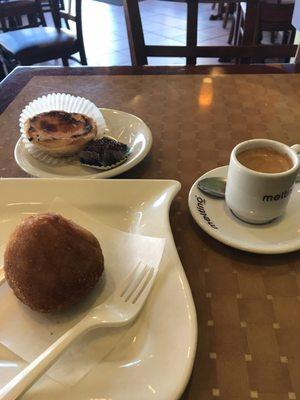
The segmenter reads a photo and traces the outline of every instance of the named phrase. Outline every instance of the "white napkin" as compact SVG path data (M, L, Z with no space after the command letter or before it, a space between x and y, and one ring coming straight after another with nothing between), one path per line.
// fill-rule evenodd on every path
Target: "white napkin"
M70 219L89 230L98 238L103 251L105 263L105 272L100 281L89 297L70 311L53 315L34 312L17 300L7 283L3 283L0 287L0 343L25 360L31 362L57 339L69 329L83 318L91 308L103 302L125 278L138 262L142 261L155 268L160 265L166 239L143 236L120 231L95 220L86 214L57 198L47 211L56 212ZM48 375L53 379L63 384L73 385L89 372L94 365L102 360L116 345L129 328L123 328L105 329L101 328L89 333L73 345L67 351L48 371ZM6 232L7 240L10 232Z

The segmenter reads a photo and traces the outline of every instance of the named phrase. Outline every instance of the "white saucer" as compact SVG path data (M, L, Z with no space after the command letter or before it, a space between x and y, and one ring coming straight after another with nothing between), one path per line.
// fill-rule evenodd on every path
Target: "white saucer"
M152 144L152 135L150 130L146 124L139 118L131 114L125 112L108 109L100 109L107 125L106 134L126 144L130 147L130 154L125 162L109 170L101 171L98 169L82 165L79 160L72 160L71 157L55 159L55 163L44 162L30 154L22 136L20 138L16 144L14 154L16 162L24 171L33 176L43 178L107 178L119 175L130 169L139 163L147 154L151 148Z
M296 184L291 196L287 209L284 215L275 220L270 223L262 225L254 225L243 222L234 216L223 199L216 199L200 191L197 187L197 182L201 179L216 176L227 177L228 166L223 166L210 171L201 176L193 185L190 191L188 200L190 212L198 225L207 233L214 238L223 243L232 247L249 252L267 254L276 254L292 252L300 249L300 183Z

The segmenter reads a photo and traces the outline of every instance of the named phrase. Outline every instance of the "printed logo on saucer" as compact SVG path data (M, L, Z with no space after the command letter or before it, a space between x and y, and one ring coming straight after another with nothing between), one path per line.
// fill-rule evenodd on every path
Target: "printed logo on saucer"
M205 209L206 200L200 196L195 195L195 196L197 203L197 208L199 212L203 218L207 223L210 226L214 229L218 229L218 227L212 222Z
M293 188L292 187L286 190L281 192L274 195L264 195L262 199L263 202L272 202L284 199L289 196Z

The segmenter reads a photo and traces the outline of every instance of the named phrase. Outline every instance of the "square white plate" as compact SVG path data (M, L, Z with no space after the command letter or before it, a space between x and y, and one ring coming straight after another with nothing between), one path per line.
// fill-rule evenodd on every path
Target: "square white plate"
M150 180L94 180L2 179L0 183L0 224L9 224L12 219L20 219L29 214L45 211L54 198L58 196L96 219L118 229L139 234L166 238L166 245L157 280L143 312L134 324L130 326L120 341L104 359L99 359L99 363L77 384L70 387L66 387L44 376L21 398L28 399L79 399L144 400L152 399L175 400L180 396L188 381L192 368L195 354L197 338L197 323L195 309L189 286L176 250L170 228L168 215L171 202L180 188L180 184L176 181ZM0 347L0 386L4 385L25 366L25 362L3 347Z

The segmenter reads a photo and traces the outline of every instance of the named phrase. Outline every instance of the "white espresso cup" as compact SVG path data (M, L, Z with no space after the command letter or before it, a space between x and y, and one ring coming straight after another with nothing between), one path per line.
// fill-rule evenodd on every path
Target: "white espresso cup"
M254 139L240 143L232 150L230 158L225 195L226 204L238 218L247 222L257 224L267 223L283 214L287 205L296 179L300 163L296 151L299 151L299 145L294 145L295 150L286 145L276 141L265 139ZM259 172L248 168L238 161L237 156L241 152L255 148L270 148L289 157L292 163L292 167L287 171L276 173L269 173Z

